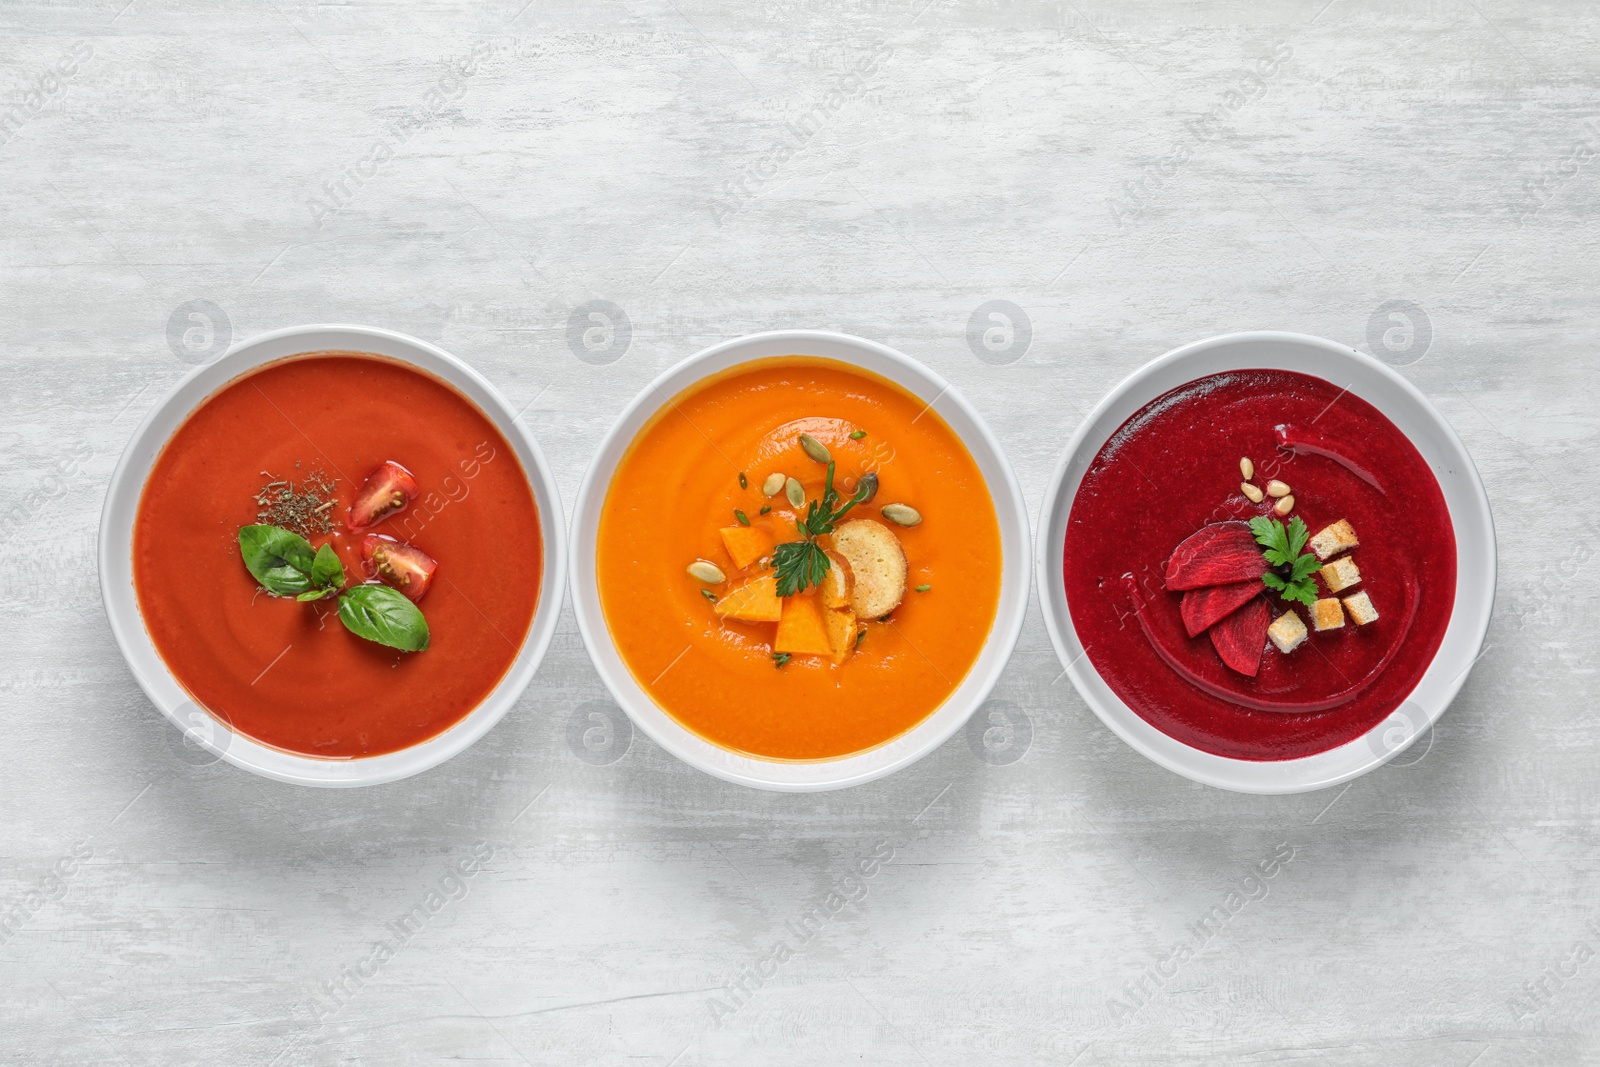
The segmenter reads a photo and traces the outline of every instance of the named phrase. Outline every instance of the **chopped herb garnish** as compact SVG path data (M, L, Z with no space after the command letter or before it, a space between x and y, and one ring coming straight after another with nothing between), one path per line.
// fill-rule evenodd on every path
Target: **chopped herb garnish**
M803 591L809 586L820 585L831 567L828 557L816 540L820 536L832 533L835 525L856 505L872 498L877 491L878 479L875 472L869 472L862 477L852 497L841 506L839 494L834 485L836 462L827 463L826 481L822 499L809 502L806 518L795 523L802 540L776 545L773 556L776 569L777 592L780 597L787 597Z
M744 526L750 526L751 524L749 517L745 512L739 509L734 509L734 513L735 517L740 524Z
M1266 516L1258 516L1250 520L1249 526L1267 561L1273 568L1262 575L1262 581L1269 588L1277 591L1284 600L1297 601L1309 607L1319 598L1314 575L1321 565L1314 553L1300 553L1310 535L1303 520L1296 515L1287 526L1277 520Z
M776 653L772 655L776 668L783 668L792 658L790 653Z
M253 496L258 509L256 516L258 522L284 528L307 538L332 532L333 524L330 513L337 501L335 495L338 479L332 479L319 467L302 478L297 485L292 479L274 479L268 472L262 472L262 477L269 479Z

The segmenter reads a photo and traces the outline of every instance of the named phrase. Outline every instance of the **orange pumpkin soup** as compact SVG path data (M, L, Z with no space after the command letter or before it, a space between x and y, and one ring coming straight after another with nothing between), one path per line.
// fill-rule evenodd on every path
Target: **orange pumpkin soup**
M686 727L715 744L752 756L785 760L835 759L888 742L920 723L948 697L976 662L997 614L1001 569L1000 531L986 480L953 430L923 402L890 382L841 362L802 356L746 363L694 386L663 407L639 433L610 481L597 532L597 580L608 629L635 678L661 707Z

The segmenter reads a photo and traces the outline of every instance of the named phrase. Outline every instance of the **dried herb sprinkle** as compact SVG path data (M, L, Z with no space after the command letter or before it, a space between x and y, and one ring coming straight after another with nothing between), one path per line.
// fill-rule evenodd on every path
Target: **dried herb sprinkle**
M268 479L255 494L254 500L259 509L256 514L257 522L289 529L305 538L331 533L334 528L334 510L338 502L336 494L338 479L330 477L320 466L298 479L276 479L268 472L262 471L262 477Z

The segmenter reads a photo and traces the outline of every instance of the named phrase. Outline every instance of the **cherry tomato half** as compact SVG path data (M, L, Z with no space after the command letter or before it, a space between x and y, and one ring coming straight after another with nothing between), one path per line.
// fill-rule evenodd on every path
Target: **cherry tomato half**
M419 494L417 482L407 469L392 461L386 461L369 474L348 510L347 527L352 531L361 531L392 515L403 511Z
M414 602L420 601L429 589L437 565L436 561L420 549L382 534L368 534L362 539L361 554L372 575L401 592Z

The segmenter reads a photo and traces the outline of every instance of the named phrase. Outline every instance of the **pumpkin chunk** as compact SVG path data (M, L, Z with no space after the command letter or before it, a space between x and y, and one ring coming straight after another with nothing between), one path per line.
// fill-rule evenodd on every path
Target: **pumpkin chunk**
M731 589L716 602L713 609L718 616L745 622L779 622L783 614L783 605L776 592L776 578L769 576L758 578Z
M814 593L806 592L782 599L781 617L773 645L774 651L779 653L806 654L830 656L833 650L823 618L823 614L832 614L821 609Z
M828 610L823 613L831 649L831 659L836 664L841 664L855 651L858 627L856 614L846 608L841 610Z
M736 525L719 529L726 550L735 567L741 571L765 556L769 555L775 545L771 535L760 527Z

